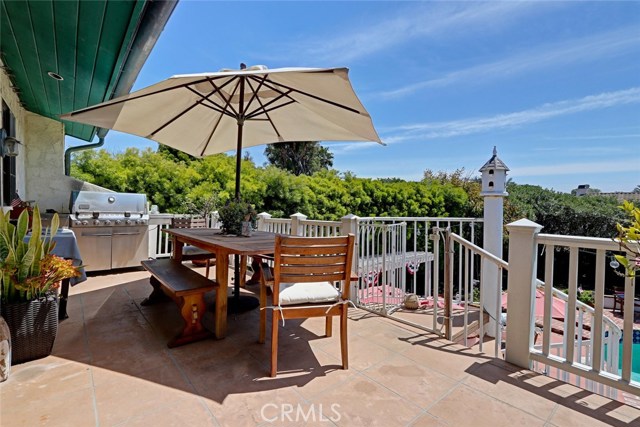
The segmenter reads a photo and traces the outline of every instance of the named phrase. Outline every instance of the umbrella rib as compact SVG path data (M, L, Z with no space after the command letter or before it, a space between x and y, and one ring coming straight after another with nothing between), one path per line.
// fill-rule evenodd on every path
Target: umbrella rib
M240 85L240 79L236 78L238 81L235 88L226 100L222 94L221 95L225 101L225 105L223 109L226 113L232 117L237 119L239 115L236 111L231 105L231 101L234 95L238 89ZM211 132L201 152L200 156L202 157L210 144L214 134L218 128L222 120L222 116L219 116L218 120L213 127ZM229 114L226 108L230 108L234 111L235 116ZM216 88L215 84L211 83L215 88Z
M125 95L120 99L112 100L79 110L67 113L70 117L81 113L91 112L90 111L108 106L117 105L122 103L139 99L149 96L158 94L180 88L189 86L208 81L211 82L211 81L227 77L228 76L221 76L213 78L209 77L194 81L193 82L185 83L170 87L148 93L137 95L138 96L126 97L129 95ZM225 83L221 88L227 84Z
M258 92L263 85L265 81L268 77L268 74L265 74L261 80L260 78L257 88L254 89L250 81L246 81L252 91L252 96L249 101L246 105L244 109L245 113L249 108L254 100L258 99ZM245 114L245 119L248 115L249 114ZM259 99L258 102L262 105L259 101Z
M201 93L189 86L184 86L184 88L190 91L201 98L196 101L196 102L171 118L171 119L167 121L161 126L149 134L146 138L149 138L153 136L189 112L199 105L209 106L204 104L205 101L211 101L215 106L215 103L209 99L212 96L217 92L219 93L220 91L228 82L223 85L218 89L210 80L209 82L216 89L212 92L210 92L207 96L203 96ZM220 111L220 113L224 114L224 111Z
M223 100L225 101L225 105L221 108L225 111L230 108L233 113L230 117L238 118L239 114L231 104L231 100L232 100L240 85L240 80L238 76L235 76L231 81L236 80L236 86L229 95L226 99L222 93L223 92L218 92ZM217 89L217 86L211 81L212 86Z
M260 106L249 113L245 114L245 118L249 119L254 117L259 114L260 114L261 110L266 113L271 110L265 109L270 105L280 100L285 97L294 102L296 101L288 95L291 93L291 90L284 92L272 86L264 85L269 88L270 88L280 95L265 104L259 101ZM256 97L258 91L263 85L269 75L265 75L263 79L261 79L258 88L254 90L252 85L250 81L247 81L248 84L254 92L254 95L251 99L247 106L247 108ZM290 104L291 102L280 105L285 106Z
M171 124L195 108L199 105L204 105L202 106L211 107L204 104L204 101L209 101L208 97L214 94L212 91L207 97L200 98L196 102L167 121L161 126L149 134L146 138L150 138ZM188 86L186 86L187 89L199 96L203 96L202 95ZM224 113L222 110L221 112L223 115Z
M236 116L228 111L225 111L223 107L219 104L215 102L210 99L207 99L203 101L201 105L204 107L210 108L212 110L218 113L223 114L230 117L235 119L237 117ZM207 101L208 101L212 104L207 104L206 100Z
M269 103L263 104L261 99L257 97L257 102L259 103L263 113L267 118L269 123L272 127L279 139L283 139L278 129L275 125L269 114L269 110L265 108ZM282 93L281 96L271 101L275 102L277 100L281 99L287 95ZM291 99L289 103L294 102L295 101ZM273 109L281 107L285 105L281 105ZM250 117L245 117L245 119L250 119ZM247 84L252 88L250 83Z
M296 101L292 99L293 100L290 100L285 103L266 109L268 108L258 109L255 110L245 118L248 120L253 118L261 114L264 114L268 116L269 111L270 112L289 105L298 102ZM270 104L273 102L271 102L266 104L265 103L265 107Z
M223 116L221 114L213 127L208 138L207 137L207 141L204 146L200 153L200 157L203 157L206 150L211 142L211 140L219 125L221 121Z
M280 83L272 83L277 85L290 90L290 92L295 92L334 106L353 112L358 114L362 114L360 111L342 104L317 96L307 92L296 89ZM280 90L266 84L264 85L268 87L281 93L284 93ZM248 76L249 79L256 79L252 76Z

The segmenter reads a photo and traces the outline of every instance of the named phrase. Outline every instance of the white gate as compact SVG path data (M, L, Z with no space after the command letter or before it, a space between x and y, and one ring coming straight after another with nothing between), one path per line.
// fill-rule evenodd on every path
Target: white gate
M406 281L406 222L392 224L370 223L360 224L358 232L358 272L359 276L357 298L358 304L366 309L386 314L390 314L401 306L404 300Z

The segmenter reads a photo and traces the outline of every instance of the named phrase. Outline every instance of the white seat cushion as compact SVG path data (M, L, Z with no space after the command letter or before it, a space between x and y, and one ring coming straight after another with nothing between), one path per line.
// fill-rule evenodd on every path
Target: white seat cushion
M280 294L279 292L280 306L310 303L318 303L335 302L339 300L340 296L340 292L331 284L327 282L303 282L299 283L280 283Z

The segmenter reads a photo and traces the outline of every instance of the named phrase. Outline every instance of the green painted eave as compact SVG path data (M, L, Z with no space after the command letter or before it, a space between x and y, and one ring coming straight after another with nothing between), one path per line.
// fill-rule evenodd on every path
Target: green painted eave
M57 120L59 115L111 99L121 74L126 67L130 49L144 16L147 1L58 1L52 0L18 1L0 0L0 55L24 107L31 112ZM91 142L96 132L95 127L65 121L65 134ZM59 81L49 76L49 71L62 76L64 80Z

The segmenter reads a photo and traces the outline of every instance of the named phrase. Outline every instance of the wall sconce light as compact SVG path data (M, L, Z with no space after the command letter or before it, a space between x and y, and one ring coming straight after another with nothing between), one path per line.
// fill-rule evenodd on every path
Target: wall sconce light
M6 131L4 129L0 129L0 157L13 157L18 155L17 146L20 142L15 138L7 135Z

